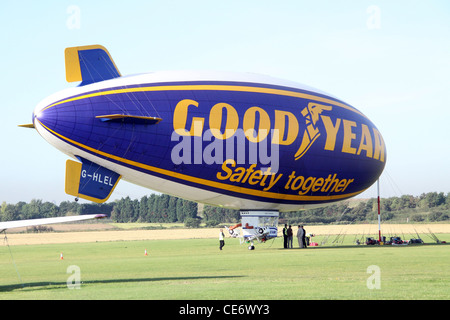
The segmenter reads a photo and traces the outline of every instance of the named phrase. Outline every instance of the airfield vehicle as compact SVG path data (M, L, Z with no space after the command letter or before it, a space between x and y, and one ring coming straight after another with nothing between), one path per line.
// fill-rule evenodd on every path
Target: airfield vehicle
M366 245L376 245L380 243L379 240L376 239L372 237L367 237L366 240Z

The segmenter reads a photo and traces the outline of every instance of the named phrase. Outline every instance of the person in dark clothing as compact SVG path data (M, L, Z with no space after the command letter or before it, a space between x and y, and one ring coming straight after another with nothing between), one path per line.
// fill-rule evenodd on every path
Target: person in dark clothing
M288 239L287 224L285 224L283 230L283 236L284 244L284 248L287 248L288 246Z
M287 247L289 248L293 248L293 234L292 227L290 224L289 227L287 231L288 237L288 243Z
M302 237L303 247L306 248L307 248L306 237L306 232L303 226L302 225L303 233Z

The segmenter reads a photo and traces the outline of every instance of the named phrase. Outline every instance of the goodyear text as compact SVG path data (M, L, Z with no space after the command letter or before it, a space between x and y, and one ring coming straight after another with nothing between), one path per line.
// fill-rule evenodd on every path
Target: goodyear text
M288 146L296 143L298 136L302 139L297 151L293 156L297 160L306 154L309 149L321 135L325 136L324 150L331 151L340 151L344 153L357 155L385 162L385 146L382 136L376 128L356 121L337 117L333 119L328 113L332 111L334 106L311 102L296 114L289 111L274 108L269 112L258 106L248 107L240 117L235 107L230 104L223 102L216 103L210 109L207 117L194 115L203 115L199 110L200 106L199 102L189 99L185 99L178 102L174 109L173 124L174 132L181 136L201 137L205 130L209 130L214 138L221 140L225 140L234 136L240 127L248 141L256 143L269 139L271 144ZM275 133L270 135L270 131ZM360 133L357 137L356 132Z

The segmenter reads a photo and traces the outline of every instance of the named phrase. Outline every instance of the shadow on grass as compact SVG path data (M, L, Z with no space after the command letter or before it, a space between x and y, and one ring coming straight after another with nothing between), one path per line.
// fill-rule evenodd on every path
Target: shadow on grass
M180 281L193 280L216 279L239 278L245 276L196 276L194 277L170 277L148 278L141 278L119 279L107 279L101 280L83 281L81 285L100 284L124 283L135 282L146 282L169 281ZM32 282L28 283L21 283L9 285L0 286L0 292L6 292L13 291L17 289L45 290L49 290L67 288L67 282Z

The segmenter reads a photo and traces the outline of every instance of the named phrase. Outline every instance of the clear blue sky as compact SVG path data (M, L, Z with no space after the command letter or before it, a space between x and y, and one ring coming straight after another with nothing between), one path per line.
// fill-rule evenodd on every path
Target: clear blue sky
M65 81L64 48L78 45L101 44L108 48L123 75L152 71L188 69L251 72L265 74L306 84L330 93L359 109L371 119L383 134L388 150L387 166L381 178L381 196L419 195L424 192L450 192L450 1L355 1L245 1L241 0L213 1L15 1L3 0L0 15L1 111L0 202L16 203L21 200L40 199L57 202L74 199L64 193L64 177L66 156L51 146L33 130L17 128L17 124L30 123L32 110L39 101L52 93L74 85ZM110 200L127 196L138 198L153 191L121 181ZM372 187L360 197L376 197L376 188Z

